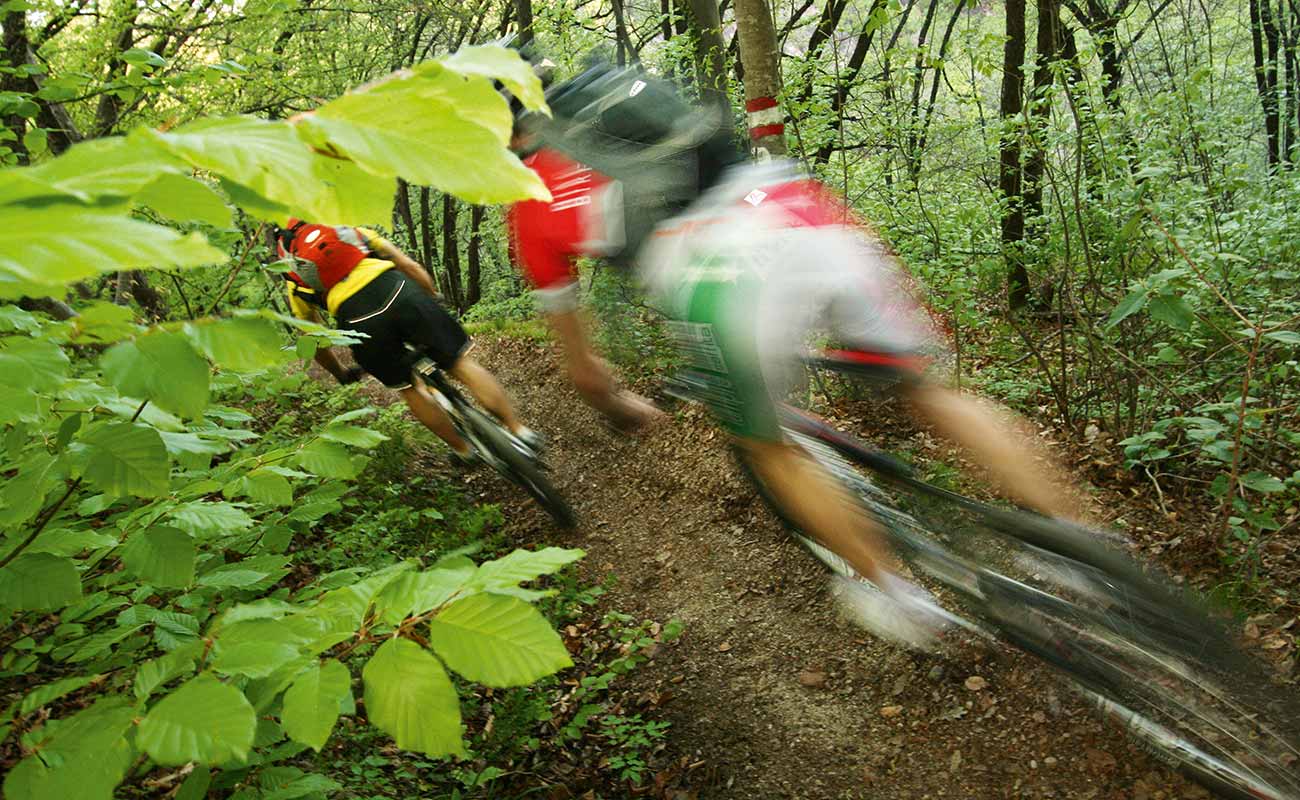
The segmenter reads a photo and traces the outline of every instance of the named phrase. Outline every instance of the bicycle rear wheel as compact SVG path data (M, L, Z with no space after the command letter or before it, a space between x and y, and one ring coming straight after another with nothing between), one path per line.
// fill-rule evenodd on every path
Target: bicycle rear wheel
M576 516L565 499L546 476L537 460L525 451L525 446L508 434L496 423L476 408L466 405L459 407L461 422L467 429L464 433L497 462L492 465L530 495L561 527L572 528L576 526Z

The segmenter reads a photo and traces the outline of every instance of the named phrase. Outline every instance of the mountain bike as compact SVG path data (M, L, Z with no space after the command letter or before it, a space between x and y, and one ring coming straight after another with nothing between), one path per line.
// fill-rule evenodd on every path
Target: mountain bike
M470 445L481 460L500 474L527 492L561 527L572 528L577 524L576 516L567 502L547 477L545 464L540 454L513 434L458 390L430 358L419 356L413 361L412 370L428 385L436 390L435 396L458 432Z
M903 462L844 433L811 414L784 404L778 410L784 433L853 493L876 521L897 555L916 575L956 601L957 611L942 612L953 625L1012 645L1050 665L1102 714L1115 720L1156 758L1224 797L1300 800L1300 705L1290 691L1274 686L1267 668L1240 650L1228 629L1204 604L1130 558L1106 535L1026 511L983 503L923 480ZM750 483L796 538L832 571L878 591L841 558L799 531L737 448L736 455ZM888 383L890 370L873 368L871 359L822 356L808 359L810 366ZM686 370L670 383L669 394L696 401L708 395L709 376Z

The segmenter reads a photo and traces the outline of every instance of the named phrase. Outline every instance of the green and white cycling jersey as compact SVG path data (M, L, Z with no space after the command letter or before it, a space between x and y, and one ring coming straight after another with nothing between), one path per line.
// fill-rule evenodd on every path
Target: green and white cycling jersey
M708 383L707 400L721 423L737 436L767 440L780 439L774 402L786 394L799 374L799 360L812 333L824 331L844 345L893 353L915 353L931 350L936 339L928 319L900 286L898 266L879 243L858 226L826 190L785 164L737 168L682 215L659 229L639 257L643 280L671 319L670 330L696 377Z

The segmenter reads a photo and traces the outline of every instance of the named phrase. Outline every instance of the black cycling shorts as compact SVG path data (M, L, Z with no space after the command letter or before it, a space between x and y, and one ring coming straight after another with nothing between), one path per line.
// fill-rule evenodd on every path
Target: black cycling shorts
M389 388L403 389L412 385L412 364L419 355L427 355L442 369L451 369L469 346L469 337L457 320L419 286L396 270L389 270L382 273L340 304L335 314L339 329L366 333L368 338L350 348L359 365ZM413 355L408 349L407 344L419 352Z

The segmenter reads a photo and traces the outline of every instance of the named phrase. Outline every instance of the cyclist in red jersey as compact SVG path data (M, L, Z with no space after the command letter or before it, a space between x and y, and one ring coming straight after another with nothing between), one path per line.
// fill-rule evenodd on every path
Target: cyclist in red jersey
M566 369L581 398L623 432L635 431L663 416L647 399L618 386L609 368L592 347L579 311L576 260L583 256L607 256L624 246L621 213L621 185L549 148L542 148L522 159L546 184L552 195L550 203L533 200L517 203L507 211L511 256L534 287L534 297L562 344ZM516 135L511 148L523 153L529 144L524 136Z

